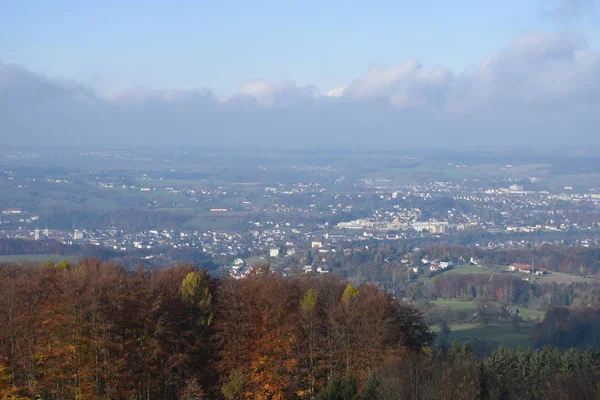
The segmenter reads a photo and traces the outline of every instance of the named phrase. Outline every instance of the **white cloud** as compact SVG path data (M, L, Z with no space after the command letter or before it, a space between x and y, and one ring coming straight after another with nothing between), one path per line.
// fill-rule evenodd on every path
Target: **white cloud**
M391 67L374 66L353 82L320 95L315 86L299 86L292 81L272 82L250 81L231 97L220 103L209 89L162 91L136 88L103 97L86 86L74 81L52 79L21 66L0 63L0 143L95 144L111 143L128 145L141 143L163 145L183 143L237 144L266 142L283 145L305 144L311 141L326 145L363 145L430 144L491 143L493 138L535 142L543 138L544 143L573 143L573 137L598 144L597 128L600 124L600 52L591 49L582 38L565 34L527 33L516 38L506 46L465 71L457 73L445 67L426 67L413 59Z
M237 93L237 95L248 96L254 97L260 106L267 107L291 107L296 106L304 102L314 100L319 94L318 89L313 86L298 87L293 81L286 81L274 83L270 83L266 81L258 80L254 80L246 83Z
M344 92L344 96L359 100L379 100L400 108L409 107L419 107L436 104L443 100L445 89L453 78L451 71L438 67L426 70L417 60L409 60L394 67L387 68L375 66L368 71L365 77L355 80Z
M337 87L339 88L335 88L328 91L323 95L326 97L338 97L342 96L345 90L345 87Z

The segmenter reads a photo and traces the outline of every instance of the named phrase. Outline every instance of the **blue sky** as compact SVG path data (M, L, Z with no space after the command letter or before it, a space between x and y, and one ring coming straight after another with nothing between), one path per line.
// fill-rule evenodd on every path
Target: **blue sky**
M322 92L346 85L365 73L371 65L393 66L413 57L427 67L442 65L458 71L478 63L523 32L569 31L583 36L592 47L597 48L600 36L600 24L593 0L510 0L496 1L466 0L444 1L278 1L266 0L244 1L61 1L1 1L0 5L0 60L6 63L17 63L50 76L71 78L92 85L102 94L138 86L156 89L185 89L209 87L220 97L229 96L250 79L273 81L290 79L301 85L313 84Z

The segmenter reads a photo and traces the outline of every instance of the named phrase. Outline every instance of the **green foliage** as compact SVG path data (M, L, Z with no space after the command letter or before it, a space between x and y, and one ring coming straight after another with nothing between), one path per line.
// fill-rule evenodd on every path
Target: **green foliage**
M320 392L318 394L316 398L318 400L359 400L360 398L358 394L358 384L356 378L352 376L346 378L342 378L335 374L329 381L326 387Z
M381 398L381 382L375 373L371 372L368 376L364 387L361 393L360 398L362 400L376 400Z
M221 391L225 399L232 400L237 398L243 393L245 385L245 380L243 375L240 371L236 371L231 374L229 379L222 387Z
M353 285L349 283L348 283L343 293L342 297L342 301L347 308L352 300L352 299L357 298L359 295L359 290Z
M307 315L313 314L316 310L317 302L317 295L313 289L309 289L306 293L301 300L300 304L302 312Z
M66 260L62 260L57 266L60 270L66 270L70 267L70 263Z
M200 324L207 326L211 324L214 315L212 311L212 295L210 289L210 284L204 275L202 276L194 272L189 272L182 281L180 290L183 298L195 305L202 313L200 320Z

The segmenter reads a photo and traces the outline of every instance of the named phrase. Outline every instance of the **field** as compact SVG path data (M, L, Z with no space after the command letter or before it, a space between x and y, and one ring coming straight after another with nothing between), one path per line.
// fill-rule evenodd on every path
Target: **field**
M585 282L592 283L597 283L598 281L592 278L581 277L579 276L557 272L553 272L549 274L542 276L536 276L532 281L548 283L559 283L557 284L566 283L564 284Z
M77 262L78 258L74 256L70 256L50 254L38 254L34 255L4 255L0 256L0 262L13 263L38 262L44 262L48 260L56 263L65 260L71 263Z
M511 324L497 325L486 325L469 323L452 325L450 334L448 340L468 341L476 339L512 347L523 346L532 346L532 340L530 332L534 322L543 319L545 312L524 308L518 307L520 315L523 321L517 328ZM470 309L476 309L478 304L474 301L448 300L437 300L431 302L437 306L444 306L452 308L453 310ZM439 333L439 327L433 325L432 330Z
M435 300L431 302L437 306L445 306L449 307L454 310L467 309L473 309L477 308L477 304L475 301L461 300Z
M186 227L194 229L225 231L229 231L234 229L245 223L247 224L246 220L248 214L238 213L214 213L210 214L206 213L202 215L196 216L186 223Z
M449 307L454 310L467 309L477 309L477 301L461 300L435 300L431 302L437 306L445 306ZM527 321L534 321L543 319L544 315L543 311L534 310L526 308L518 307L514 307L519 309L520 317Z
M538 276L516 272L509 272L507 267L497 266L483 266L466 265L462 266L457 266L443 273L444 274L486 274L509 273L520 278L527 277L533 282L536 282L565 284L585 282L592 283L598 282L597 279L558 272L552 272L546 275Z
M506 270L499 267L476 266L474 265L467 265L463 266L458 266L443 273L446 274L485 274L500 273Z
M527 322L515 328L512 324L500 325L492 325L464 324L451 327L451 332L447 339L451 342L455 340L461 342L470 341L475 339L494 343L498 345L502 344L511 347L519 347L517 346L529 347L533 345L533 340L530 333L532 325ZM433 330L439 333L439 328L435 327Z

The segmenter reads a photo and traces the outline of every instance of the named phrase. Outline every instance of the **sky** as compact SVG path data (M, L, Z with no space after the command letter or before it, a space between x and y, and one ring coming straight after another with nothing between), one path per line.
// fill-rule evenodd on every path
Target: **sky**
M597 133L600 97L600 17L597 0L411 1L218 1L38 1L20 2L0 0L0 143L30 142L133 145L142 141L168 145L170 140L217 144L230 139L241 143L270 143L292 146L316 140L326 145L376 143L394 145L436 143L442 145L493 144L498 136L528 145L541 142L558 145L574 139L600 143Z

